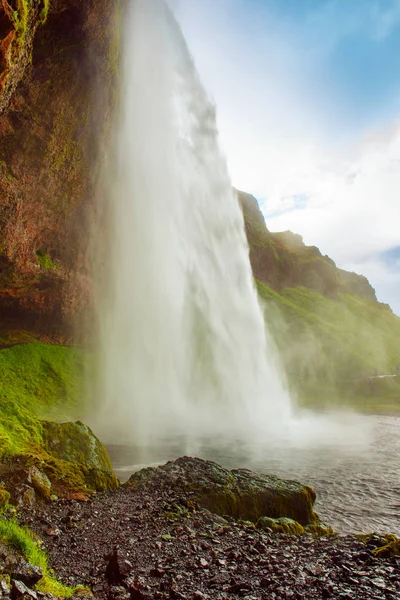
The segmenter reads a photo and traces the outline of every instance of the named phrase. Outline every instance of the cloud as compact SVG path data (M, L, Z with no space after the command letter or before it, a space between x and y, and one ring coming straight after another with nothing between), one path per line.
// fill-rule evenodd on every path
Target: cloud
M374 83L365 89L366 81L353 82L352 77L359 67L357 59L347 73L348 79L340 81L340 66L332 58L340 46L342 60L350 62L353 44L367 44L369 52L375 53L375 46L380 48L379 60L394 61L393 54L386 54L384 44L400 24L400 0L356 0L347 3L337 0L315 3L233 0L170 0L175 3L176 11L202 79L216 101L221 144L226 156L234 185L256 195L263 205L269 227L274 230L290 229L304 236L306 243L317 245L341 266L364 274L370 278L381 300L395 304L399 313L400 276L397 265L388 265L381 253L400 244L400 124L394 117L396 110L400 117L400 94L397 89L374 100ZM282 8L290 5L299 11L297 16ZM311 10L299 9L300 5L318 7ZM363 121L357 117L369 107Z
M288 198L278 194L273 205L265 202L263 206L268 225L273 230L291 229L303 235L306 243L318 245L322 252L331 255L339 266L365 274L378 289L378 294L382 301L389 301L384 295L390 291L391 301L400 313L400 265L398 260L388 260L383 254L400 245L400 122L394 122L390 131L386 128L381 131L373 132L348 154L347 158L332 157L328 168L315 159L315 152L310 158L308 169L290 182L290 187L297 192ZM303 200L300 208L297 202L300 193ZM294 200L290 206L290 197Z

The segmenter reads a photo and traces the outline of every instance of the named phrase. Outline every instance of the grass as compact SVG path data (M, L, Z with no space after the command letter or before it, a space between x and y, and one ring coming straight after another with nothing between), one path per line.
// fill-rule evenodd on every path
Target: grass
M400 378L370 379L376 374L396 374L396 366L400 364L400 320L384 305L350 294L339 294L334 298L329 298L304 287L289 288L277 293L262 282L256 282L260 297L265 303L266 319L280 352L292 389L304 403L315 407L335 404L350 405L366 412L400 412Z
M41 418L67 420L78 413L81 402L83 381L83 352L77 349L37 342L33 343L17 345L0 351L0 455L9 455L27 451L31 447L43 444Z
M25 559L31 564L40 567L43 573L43 577L36 586L36 590L45 593L49 593L62 598L69 598L75 593L76 589L68 587L59 582L54 576L48 564L47 555L40 548L32 533L27 529L20 526L16 519L6 520L3 516L0 520L0 538L3 543L11 547L24 556Z

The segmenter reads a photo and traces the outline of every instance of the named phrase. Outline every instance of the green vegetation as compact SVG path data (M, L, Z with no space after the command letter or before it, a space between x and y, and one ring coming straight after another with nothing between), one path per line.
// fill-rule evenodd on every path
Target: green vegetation
M0 370L1 374L0 385L0 456L6 454L10 455L25 451L43 442L43 427L39 419L46 418L68 419L77 412L81 395L83 376L83 356L81 350L42 343L31 343L11 347L0 351Z
M12 12L12 16L14 23L15 30L18 36L18 40L19 44L23 45L25 41L26 34L28 29L28 21L31 8L31 0L17 0L17 9Z
M21 46L24 44L26 35L28 31L31 12L33 7L32 4L32 0L17 0L16 5L16 10L11 11L11 17L14 23L14 27L18 37L18 42ZM50 6L50 0L43 0L43 5L39 17L40 23L44 24L47 19Z
M41 268L41 269L46 270L57 270L58 266L52 261L48 253L44 249L40 249L36 251L36 257L38 261Z
M43 7L40 14L40 18L41 24L45 24L47 20L50 6L50 0L43 0Z
M301 403L309 406L320 407L335 404L350 405L366 412L400 411L400 377L373 378L378 375L396 375L396 366L400 364L400 319L393 314L387 306L352 294L339 294L335 297L330 298L304 287L288 288L277 293L259 280L257 286L259 294L266 304L266 319L281 354L291 389L297 394Z
M80 491L86 493L92 490L111 489L117 485L106 450L93 434L89 428L81 423L53 423L43 419L62 421L76 420L82 410L83 366L83 353L79 349L36 342L9 347L0 351L0 371L2 375L0 382L0 458L22 457L25 468L39 465L50 479L57 494L70 490Z
M67 598L73 595L76 590L65 586L55 579L48 565L48 560L44 551L40 549L37 542L29 530L20 526L16 519L7 520L4 518L0 518L0 540L7 545L11 547L24 556L25 559L31 564L40 567L43 573L43 577L36 586L37 590L44 593L50 593L59 597Z

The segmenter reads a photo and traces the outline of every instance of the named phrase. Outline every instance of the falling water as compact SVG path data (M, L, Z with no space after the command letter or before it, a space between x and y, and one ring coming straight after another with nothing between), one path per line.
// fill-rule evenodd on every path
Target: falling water
M118 131L109 196L110 246L106 253L106 276L99 295L101 323L98 377L97 428L107 439L115 441L130 440L145 444L169 435L254 435L255 430L271 431L290 417L290 403L254 288L242 215L219 145L214 106L207 97L179 27L164 0L135 0L126 18Z

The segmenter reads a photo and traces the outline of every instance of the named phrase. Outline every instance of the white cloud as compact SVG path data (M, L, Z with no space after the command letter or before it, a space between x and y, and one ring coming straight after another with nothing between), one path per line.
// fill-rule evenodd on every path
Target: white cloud
M376 288L379 300L393 304L400 313L400 276L394 267L389 267L377 258L380 253L400 243L400 123L394 122L383 128L381 106L375 120L371 118L369 132L338 128L345 108L333 83L326 85L322 68L323 62L338 42L348 36L361 34L382 41L400 22L400 0L384 3L373 0L355 5L334 0L323 4L321 9L309 14L302 26L283 18L278 19L268 11L268 3L260 4L259 13L250 11L242 0L169 0L176 3L177 13L203 80L216 100L221 141L235 186L254 194L263 201L268 226L274 230L290 229L303 235L306 243L318 246L341 266L366 274Z
M394 264L389 267L378 255L400 244L400 123L395 123L389 136L387 130L369 136L347 160L337 158L332 160L329 170L310 159L309 169L291 181L292 189L308 198L300 210L295 206L287 210L287 199L277 200L273 206L275 215L271 215L271 207L267 202L264 208L268 225L273 230L291 229L302 234L306 243L319 246L322 252L330 255L341 267L365 274L376 288L382 302L391 302L400 313L400 268ZM281 214L276 214L281 207Z

